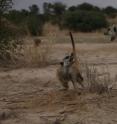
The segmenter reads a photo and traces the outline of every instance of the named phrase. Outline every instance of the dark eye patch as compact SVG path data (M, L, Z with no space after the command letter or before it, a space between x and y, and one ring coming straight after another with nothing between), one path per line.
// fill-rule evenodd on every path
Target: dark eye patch
M69 56L67 56L63 59L69 59Z
M74 59L74 54L72 52L71 55L68 55L64 57L63 61L65 60L69 60L67 61L72 62Z
M117 33L117 28L116 27L113 28L115 33L116 31Z

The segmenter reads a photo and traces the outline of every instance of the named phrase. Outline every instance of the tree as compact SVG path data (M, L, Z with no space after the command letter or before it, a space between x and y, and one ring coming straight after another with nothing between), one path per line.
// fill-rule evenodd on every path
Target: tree
M55 16L60 16L61 15L65 12L66 6L65 4L64 6L64 4L60 2L55 2L57 3L54 3L52 7L53 11L53 14L57 15Z
M117 13L117 9L113 7L109 6L103 9L103 11L107 13Z
M43 7L44 14L49 15L51 15L52 11L52 4L47 2L44 2Z
M39 13L39 7L35 4L33 4L33 5L29 7L30 13L34 15L38 15Z
M65 13L66 7L63 3L59 2L57 2L53 4L52 7L53 11L52 11L54 16L53 21L54 23L59 25L60 28L62 28L61 24L62 25L61 23L63 22L61 21L64 13Z
M23 10L22 8L21 13L23 16L28 16L29 15L29 11L24 9Z
M65 13L63 20L63 26L64 26L69 29L76 31L89 32L102 28L107 26L107 22L105 16L101 13L93 11L83 11L79 10L81 11L75 11L71 12L71 11Z
M52 3L54 4L45 2L43 5L43 8L44 14L57 15L58 16L62 15L65 11L66 7L67 6L60 2Z
M113 7L109 6L103 9L104 14L105 12L108 16L112 17L116 17L117 13L117 9Z
M98 7L88 3L84 3L79 5L78 4L77 9L81 10L94 11L99 11L101 9L99 8Z
M40 17L41 16L39 16L32 15L28 17L27 22L27 26L29 31L32 36L35 36L42 35L43 27L43 25L44 21L43 23Z
M62 17L66 10L66 5L64 5L64 4L60 2L56 2L52 4L53 3L47 3L46 1L43 5L43 8L45 20L47 20L48 22L48 20L52 22L54 24L58 24L61 28L61 23Z
M12 7L13 2L11 1L13 0L0 0L0 13L4 13L5 12Z
M67 9L70 11L76 11L77 9L77 7L75 6L71 6Z
M20 11L16 10L12 10L8 12L10 13L6 14L8 19L9 20L16 24L21 23L23 22L21 21L25 21L24 20L28 15L29 17L29 12L28 11L23 9L23 10Z
M43 5L43 9L44 15L43 13L45 20L46 21L50 21L51 20L52 12L52 4L47 2L44 2Z
M4 13L9 10L12 6L13 3L12 0L0 0L0 27L1 25L1 19Z

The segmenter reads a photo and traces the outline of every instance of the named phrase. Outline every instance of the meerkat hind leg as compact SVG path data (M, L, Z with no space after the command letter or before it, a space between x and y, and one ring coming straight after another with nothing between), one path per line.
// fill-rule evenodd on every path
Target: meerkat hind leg
M81 92L77 90L79 90L77 83L75 83L72 79L72 83L76 92L77 92L80 96Z

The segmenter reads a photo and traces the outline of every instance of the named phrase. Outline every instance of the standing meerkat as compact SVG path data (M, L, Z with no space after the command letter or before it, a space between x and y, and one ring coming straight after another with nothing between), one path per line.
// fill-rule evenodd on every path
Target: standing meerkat
M113 24L112 26L108 27L106 31L105 30L104 35L106 35L110 37L110 41L114 41L117 37L117 26Z
M75 90L76 90L77 92L78 88L77 84L80 84L81 87L84 88L83 82L83 78L79 70L79 65L76 55L75 45L72 34L70 31L70 35L72 43L73 50L71 54L67 56L64 57L62 62L60 62L60 66L57 71L57 75L59 80L60 80L61 83L65 90L66 88L66 91L69 87L68 83L70 82L68 81L71 81L73 85Z

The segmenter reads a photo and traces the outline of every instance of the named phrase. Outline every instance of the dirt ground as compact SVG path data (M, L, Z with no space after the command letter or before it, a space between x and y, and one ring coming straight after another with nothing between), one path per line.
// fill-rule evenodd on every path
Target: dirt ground
M12 70L5 69L1 69L0 74L0 124L117 124L117 95L116 86L117 82L114 82L115 86L110 95L106 94L99 95L95 93L90 93L84 92L79 96L75 91L70 83L70 89L67 91L62 91L60 83L56 77L56 69L59 67L56 65L51 65L43 68L29 68L11 69ZM111 74L111 78L114 79L117 74L117 43L116 42L112 43L82 43L76 44L77 53L80 58L81 62L86 62L90 64L94 64L99 67L99 70L103 69L104 66L108 66L108 70ZM71 44L54 44L53 47L51 57L54 60L61 60L65 54L71 51Z

